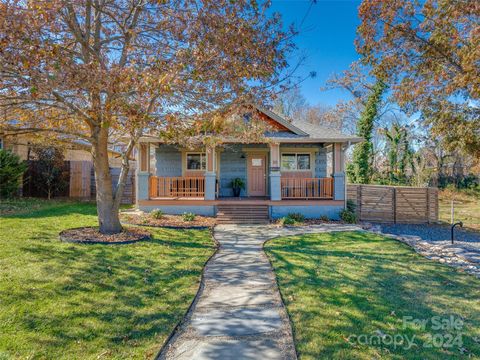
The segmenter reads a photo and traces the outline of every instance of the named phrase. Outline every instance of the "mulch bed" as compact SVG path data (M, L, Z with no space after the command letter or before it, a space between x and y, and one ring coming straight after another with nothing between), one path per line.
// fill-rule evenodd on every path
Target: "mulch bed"
M100 233L97 227L83 227L79 228L68 229L60 232L59 236L62 241L66 242L88 244L128 244L150 239L151 235L149 232L144 229L130 228L124 228L121 233L108 235Z
M153 217L147 213L143 214L121 214L121 218L122 222L133 225L145 226L160 227L173 228L180 229L184 228L187 229L191 229L212 228L216 223L216 219L212 217L206 217L197 215L193 221L184 221L181 215L163 215L159 220Z

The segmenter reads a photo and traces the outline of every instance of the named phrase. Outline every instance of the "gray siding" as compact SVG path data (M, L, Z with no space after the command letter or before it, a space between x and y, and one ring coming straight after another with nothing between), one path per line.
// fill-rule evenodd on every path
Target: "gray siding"
M327 177L327 151L322 145L316 144L281 144L280 150L282 153L282 148L298 148L300 152L302 148L318 148L318 150L315 154L314 164L315 170L315 177Z
M247 179L246 156L242 157L244 154L242 151L242 145L233 145L229 146L226 146L220 154L220 170L219 183L220 187L219 191L221 196L234 196L229 183L235 178L242 178L246 183ZM241 196L246 196L245 190L242 189Z
M315 165L315 176L318 177L327 177L327 152L325 148L319 148L319 152L317 154L316 152Z
M225 146L220 153L220 173L218 179L220 196L224 196L228 197L233 195L232 191L230 187L230 182L235 178L241 178L247 183L247 165L246 160L247 154L242 152L242 148L264 148L268 146L260 145L235 144ZM176 147L172 145L161 145L156 151L155 157L156 159L156 175L169 177L178 176L182 176L182 160L181 151ZM315 172L315 177L326 177L327 160L326 151L321 145L313 144L282 144L281 147L296 148L306 148L319 147L314 160ZM269 193L268 175L269 169L267 165L267 193ZM246 196L246 190L242 190L241 196ZM267 153L267 164L269 164L268 155Z
M181 153L176 147L168 145L162 145L156 149L156 175L169 177L182 176L182 158Z

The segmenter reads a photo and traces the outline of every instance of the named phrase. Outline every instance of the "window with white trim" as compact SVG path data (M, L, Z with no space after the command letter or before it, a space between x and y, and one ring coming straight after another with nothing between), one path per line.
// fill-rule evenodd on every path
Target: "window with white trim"
M206 168L206 157L205 153L187 153L186 156L186 169L189 170L205 170Z
M281 170L288 171L306 171L311 170L311 154L307 153L285 153L281 155Z

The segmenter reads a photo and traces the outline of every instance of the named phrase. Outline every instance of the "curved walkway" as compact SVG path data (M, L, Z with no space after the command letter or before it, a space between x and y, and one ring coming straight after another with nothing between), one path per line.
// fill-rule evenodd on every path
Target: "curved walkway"
M160 359L217 359L221 360L236 359L296 359L292 333L288 317L280 296L273 271L263 249L263 242L274 237L319 232L360 230L358 226L333 224L324 224L307 227L295 228L281 228L263 225L259 226L223 225L215 227L214 236L220 246L218 251L210 260L205 269L202 284L194 304L176 333L159 356Z

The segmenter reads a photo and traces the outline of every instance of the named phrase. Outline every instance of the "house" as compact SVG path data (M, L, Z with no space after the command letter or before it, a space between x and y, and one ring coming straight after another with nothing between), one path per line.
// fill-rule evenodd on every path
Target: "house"
M68 186L61 194L55 194L58 196L80 199L93 199L96 195L95 179L93 169L93 161L91 153L91 144L85 140L77 139L63 142L65 166L69 173ZM19 156L21 160L29 161L30 165L24 176L23 185L20 192L24 196L38 197L46 196L41 183L33 185L31 179L35 178L34 166L35 158L32 154L32 146L43 142L48 145L50 142L37 133L25 133L22 129L14 130L0 131L0 149L8 150ZM109 162L113 185L115 185L119 175L122 162L121 154L126 145L120 142L108 149ZM129 174L122 199L122 203L130 204L134 201L135 193L134 178L133 174L136 164L132 156L130 164L132 170Z
M234 140L228 141L217 147L207 147L190 150L179 144L175 145L167 144L152 136L140 138L137 151L136 204L139 209L145 211L159 209L168 214L179 214L190 212L200 215L219 217L226 220L249 220L283 217L290 213L301 213L307 218L317 218L321 216L337 219L346 202L344 162L344 154L349 146L362 140L355 136L350 136L329 128L324 128L297 120L289 121L264 108L256 107L263 121L267 121L271 129L265 135L265 143L239 143ZM237 178L242 179L246 184L239 197L234 197L231 181Z
M0 149L5 149L9 150L20 157L21 160L31 160L31 150L32 144L37 144L41 141L33 136L36 134L26 133L22 132L21 129L17 131L10 130L6 131L0 131ZM91 148L91 144L84 140L73 140L64 144L65 149L64 156L66 161L85 161L92 162ZM109 150L109 160L111 167L116 168L121 166L121 153L113 147Z

